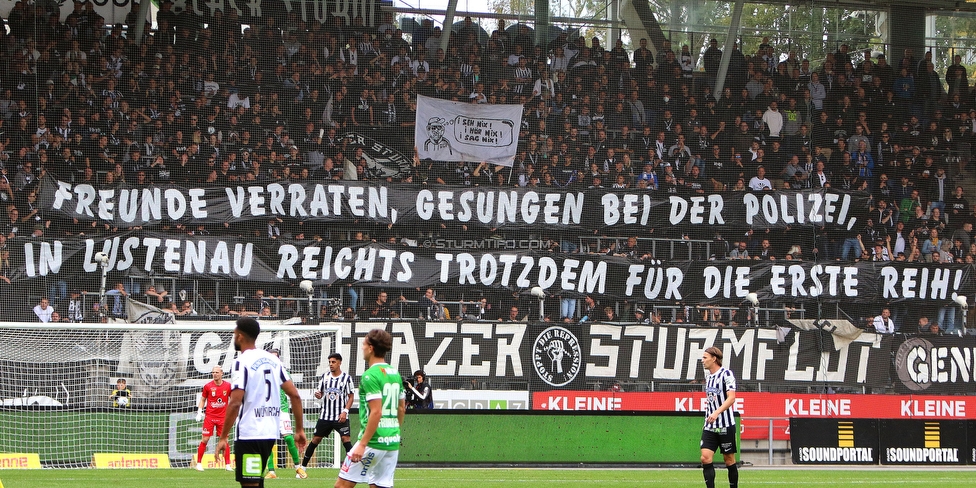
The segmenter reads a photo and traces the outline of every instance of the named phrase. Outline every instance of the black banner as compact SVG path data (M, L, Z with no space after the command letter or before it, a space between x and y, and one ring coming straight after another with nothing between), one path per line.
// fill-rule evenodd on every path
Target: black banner
M602 189L571 192L528 188L427 186L350 181L285 181L247 185L183 187L174 185L143 188L125 184L106 189L87 184L74 184L47 177L41 183L38 198L42 207L62 217L109 224L120 229L166 222L227 223L275 217L305 221L345 223L364 222L384 225L451 224L493 229L570 230L579 231L669 229L715 229L856 228L868 195L834 190L686 195ZM371 148L372 160L387 169L404 165L403 158L362 135L355 136Z
M261 0L231 1L226 5L222 2L206 2L202 0L174 0L173 12L191 14L205 18L211 18L218 9L226 15L231 10L235 11L242 20L259 21L264 18L283 16L280 4L284 3L284 11L289 13L294 11L303 22L314 22L325 23L331 18L338 18L342 20L342 25L351 26L355 18L360 17L366 27L376 27L380 7L383 2L375 0L284 0L279 3L265 2ZM130 0L112 0L116 7L125 7ZM109 0L93 0L98 7L107 4Z
M740 303L753 291L763 302L773 304L838 298L850 303L882 303L921 299L933 302L950 302L954 296L976 294L973 265L948 264L936 269L922 263L890 263L822 264L810 262L750 261L664 262L617 256L510 251L470 252L406 247L394 244L305 241L278 239L249 240L209 236L189 236L133 231L101 240L86 238L55 240L12 240L7 244L11 250L11 282L50 276L70 278L101 271L93 259L98 251L109 255L108 271L121 271L138 277L147 275L242 280L266 283L296 283L307 278L319 286L341 282L366 286L399 288L460 287L522 291L539 286L550 296L594 296L662 303Z
M798 418L790 418L790 442L794 464L829 464L862 465L878 464L880 451L879 436L879 420L873 419Z
M881 464L944 465L961 465L966 464L969 453L967 437L966 421L954 420L914 420L882 419L880 423Z
M893 378L896 391L930 395L947 394L971 394L976 386L976 337L970 335L960 336L930 336L906 337L897 347L894 357L894 369L897 377Z
M692 266L693 271L683 277L683 283L689 283L689 288L681 288L690 303L704 303L745 297L749 291L755 292L762 302L787 303L797 300L838 299L856 303L888 303L915 300L924 300L936 302L950 302L957 295L969 295L976 291L972 265L942 265L935 267L925 263L867 262L850 263L828 262L824 263L773 261L733 261L697 263ZM630 266L628 279L642 279L636 284L646 289L652 281L632 274L640 268ZM641 296L631 291L630 295Z
M334 349L331 336L309 332L277 331L261 338L263 347L278 343L293 374L301 374L298 388L313 388L322 372L327 370L326 356L333 351L341 352L350 374L358 379L366 368L358 345L372 328L383 327L394 336L388 363L404 374L423 369L437 389L466 389L520 391L593 390L592 384L639 383L662 385L675 384L699 390L704 374L700 361L703 350L714 345L725 352L725 364L733 370L743 391L766 391L770 385L850 387L882 386L888 382L889 341L868 333L839 349L823 350L820 334L799 330L791 341L779 343L774 329L703 328L691 326L554 325L499 322L389 322L361 321L330 324L341 327L342 342ZM9 333L8 347L0 347L0 364L8 374L8 380L0 389L0 405L103 405L105 397L103 376L127 377L142 407L188 407L192 402L184 398L206 380L214 364L229 369L234 358L229 323L179 322L171 329L85 333L73 330L46 329L44 335L28 332L22 336ZM47 362L30 352L40 349L61 351ZM210 326L210 331L178 330L182 326ZM106 373L92 376L92 368ZM39 398L26 399L25 391Z
M967 429L968 457L969 455L968 463L972 465L976 465L976 420L966 420Z
M219 366L231 372L235 356L231 322L209 322L210 330L178 330L183 323L172 326L159 325L159 330L129 330L121 323L118 330L95 330L46 328L42 334L34 330L4 330L5 341L0 346L0 365L6 376L0 387L0 406L32 406L76 408L109 407L108 397L116 378L125 378L133 394L131 409L190 409L195 403L200 387L208 381L213 367ZM328 357L336 340L328 332L280 330L261 332L258 348L278 347L294 378L306 379L301 388L314 388L322 371L328 371ZM37 351L49 352L40 356Z
M735 371L739 384L749 391L761 389L760 384L825 385L840 387L885 386L888 381L890 339L867 333L840 348L823 349L824 333L798 330L787 342L778 342L775 329L729 328L598 324L572 325L477 322L448 323L438 322L394 322L386 327L395 337L390 364L402 371L422 369L437 382L439 388L467 388L474 382L488 381L489 389L528 389L538 391L591 389L594 383L630 382L661 382L691 386L705 377L699 359L706 348L714 346L724 349L725 365ZM369 330L378 326L375 322L343 323L344 357L348 355L359 370L364 367L356 347Z

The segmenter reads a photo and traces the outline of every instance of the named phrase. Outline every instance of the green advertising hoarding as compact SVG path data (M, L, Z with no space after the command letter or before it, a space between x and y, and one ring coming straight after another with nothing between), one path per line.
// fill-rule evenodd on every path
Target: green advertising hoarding
M610 412L554 412L487 410L408 411L402 430L403 443L399 458L401 464L415 465L610 464L648 465L698 465L700 456L699 441L703 419L699 413ZM38 452L43 464L50 466L86 465L94 452L138 452L169 453L174 463L189 462L199 438L198 424L192 420L193 413L130 412L106 411L69 412L54 410L33 411L11 409L1 411L5 425L16 426L16 431L0 436L0 452ZM354 440L359 430L359 415L354 411L350 419ZM307 435L314 429L314 413L306 419ZM136 443L131 438L132 432L141 432ZM68 438L88 441L63 443Z
M398 462L406 464L651 464L671 465L700 464L699 444L703 420L701 413L595 412L590 413L578 412L501 411L476 410L459 411L433 410L424 412L408 411L402 430L403 443Z

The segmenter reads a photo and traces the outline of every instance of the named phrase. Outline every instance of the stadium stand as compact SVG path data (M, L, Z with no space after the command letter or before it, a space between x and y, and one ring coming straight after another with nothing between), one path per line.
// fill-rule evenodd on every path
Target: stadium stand
M187 11L175 14L166 0L140 43L130 33L138 17L136 3L127 25L108 25L87 2L62 19L56 7L17 1L0 32L0 163L0 200L5 206L1 246L13 249L22 241L81 237L105 240L135 231L181 236L231 236L244 239L371 241L408 247L440 239L530 239L552 253L613 255L641 260L775 259L797 261L890 261L973 264L973 209L968 200L976 109L967 71L955 58L945 73L936 73L930 56L889 65L885 57L849 53L846 45L820 61L802 60L764 45L752 53L734 52L723 93L712 93L719 47L712 45L703 58L704 73L682 68L686 53L657 45L656 64L641 47L637 53L562 34L547 45L536 45L526 28L498 29L482 40L477 29L461 28L442 51L425 22L408 38L390 19L372 28L361 19L305 22L286 10L244 23L234 10L204 18ZM472 229L460 225L406 228L365 223L329 225L288 218L256 222L164 222L131 228L93 220L71 219L38 204L38 193L48 179L102 188L220 187L277 182L378 181L394 187L438 186L525 187L569 191L606 187L667 195L721 194L829 188L866 192L865 226L821 233L784 228L728 236L715 229L648 228L638 234L620 229L553 233ZM519 103L525 107L514 167L425 160L414 157L414 121L418 95L469 103ZM155 273L112 271L130 298L185 302L202 315L241 313L298 314L305 303L292 288L268 284L270 305L250 297L258 283L222 290L155 269ZM4 311L28 320L40 295L49 295L64 319L96 320L91 296L99 297L97 280L46 279L43 288L18 288L24 262L0 261ZM507 291L440 290L451 314L500 319L515 304L531 310L534 299ZM345 283L320 292L321 312L333 318L363 316L377 294ZM739 303L727 302L703 313L693 304L663 304L650 318L744 324ZM626 321L633 320L640 304L615 302L589 308L583 296L572 296L548 320L595 318L582 311L610 306ZM423 290L404 290L404 302L382 313L410 315ZM367 140L404 156L406 163L384 165ZM69 289L83 289L83 313L69 315ZM898 329L916 320L903 309L894 315ZM872 318L880 309L852 315Z

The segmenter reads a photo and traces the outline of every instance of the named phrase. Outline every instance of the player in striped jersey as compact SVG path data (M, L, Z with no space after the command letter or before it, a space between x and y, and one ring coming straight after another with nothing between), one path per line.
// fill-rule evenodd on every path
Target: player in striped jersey
M736 430L733 405L735 401L736 381L732 372L722 366L723 352L715 346L707 348L703 353L702 360L703 367L707 372L704 385L706 396L706 417L700 442L701 458L706 488L715 488L715 472L713 464L713 457L716 450L721 450L728 472L730 488L737 488L738 474L735 457L736 449Z
M314 396L318 399L324 398L319 419L316 424L314 435L306 450L301 464L298 468L304 474L304 470L308 465L318 444L334 430L341 438L346 454L353 448L350 439L350 424L348 418L349 410L353 403L353 384L352 377L341 370L342 356L337 353L333 353L328 356L329 366L329 372L323 375Z
M294 438L290 413L290 402L288 397L284 391L280 391L281 414L280 418L280 430L290 455L296 468L297 478L302 479L308 478L305 470L300 466L299 453ZM275 471L275 461L273 456L268 458L268 473L265 479L274 479L278 477ZM270 350L271 354L280 359L280 349L275 348Z
M246 317L237 320L233 336L234 348L239 352L232 371L232 390L229 403L226 409L225 422L216 447L217 455L228 445L228 436L237 424L234 449L236 461L236 478L242 487L264 487L263 472L275 444L280 435L280 390L284 390L290 399L295 418L295 441L299 449L304 448L306 442L303 426L303 410L299 393L279 359L268 352L256 348L255 343L260 331L260 326L254 318Z

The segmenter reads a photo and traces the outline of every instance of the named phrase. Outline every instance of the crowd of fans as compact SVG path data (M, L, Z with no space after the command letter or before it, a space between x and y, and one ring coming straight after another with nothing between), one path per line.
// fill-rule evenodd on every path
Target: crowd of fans
M104 224L67 220L48 214L36 204L38 180L47 173L65 181L100 186L221 185L278 180L384 180L406 184L491 185L574 189L625 188L667 193L766 191L831 187L870 193L864 226L853 230L749 231L741 235L690 235L681 229L650 229L642 236L611 235L604 247L580 246L574 236L550 239L553 251L597 252L647 258L644 237L711 239L724 244L711 258L974 262L973 209L964 195L976 115L968 74L956 55L943 75L935 72L930 51L918 59L910 49L892 66L884 54L850 52L846 44L816 63L776 50L765 41L751 54L734 47L721 94L713 92L723 54L714 38L703 55L667 42L653 50L643 38L635 50L563 34L540 46L527 25L506 27L502 20L486 39L469 17L442 48L442 30L427 19L407 38L387 13L374 29L358 17L348 26L339 19L307 23L285 10L245 22L232 10L204 19L187 12L176 14L165 0L140 43L131 34L140 6L134 3L126 25L106 26L91 2L74 4L74 11L62 19L56 5L17 1L0 32L0 202L5 206L0 239L108 234L119 230ZM472 103L520 103L526 108L514 167L414 159L412 167L393 174L383 171L344 135L347 131L370 131L387 144L411 152L417 94ZM166 232L306 239L326 231L297 222L278 221L252 226L159 225ZM400 242L458 229L373 229L365 237ZM581 317L575 306L564 308L554 319ZM8 282L9 263L0 255L0 278ZM519 304L498 301L494 309L510 311Z

